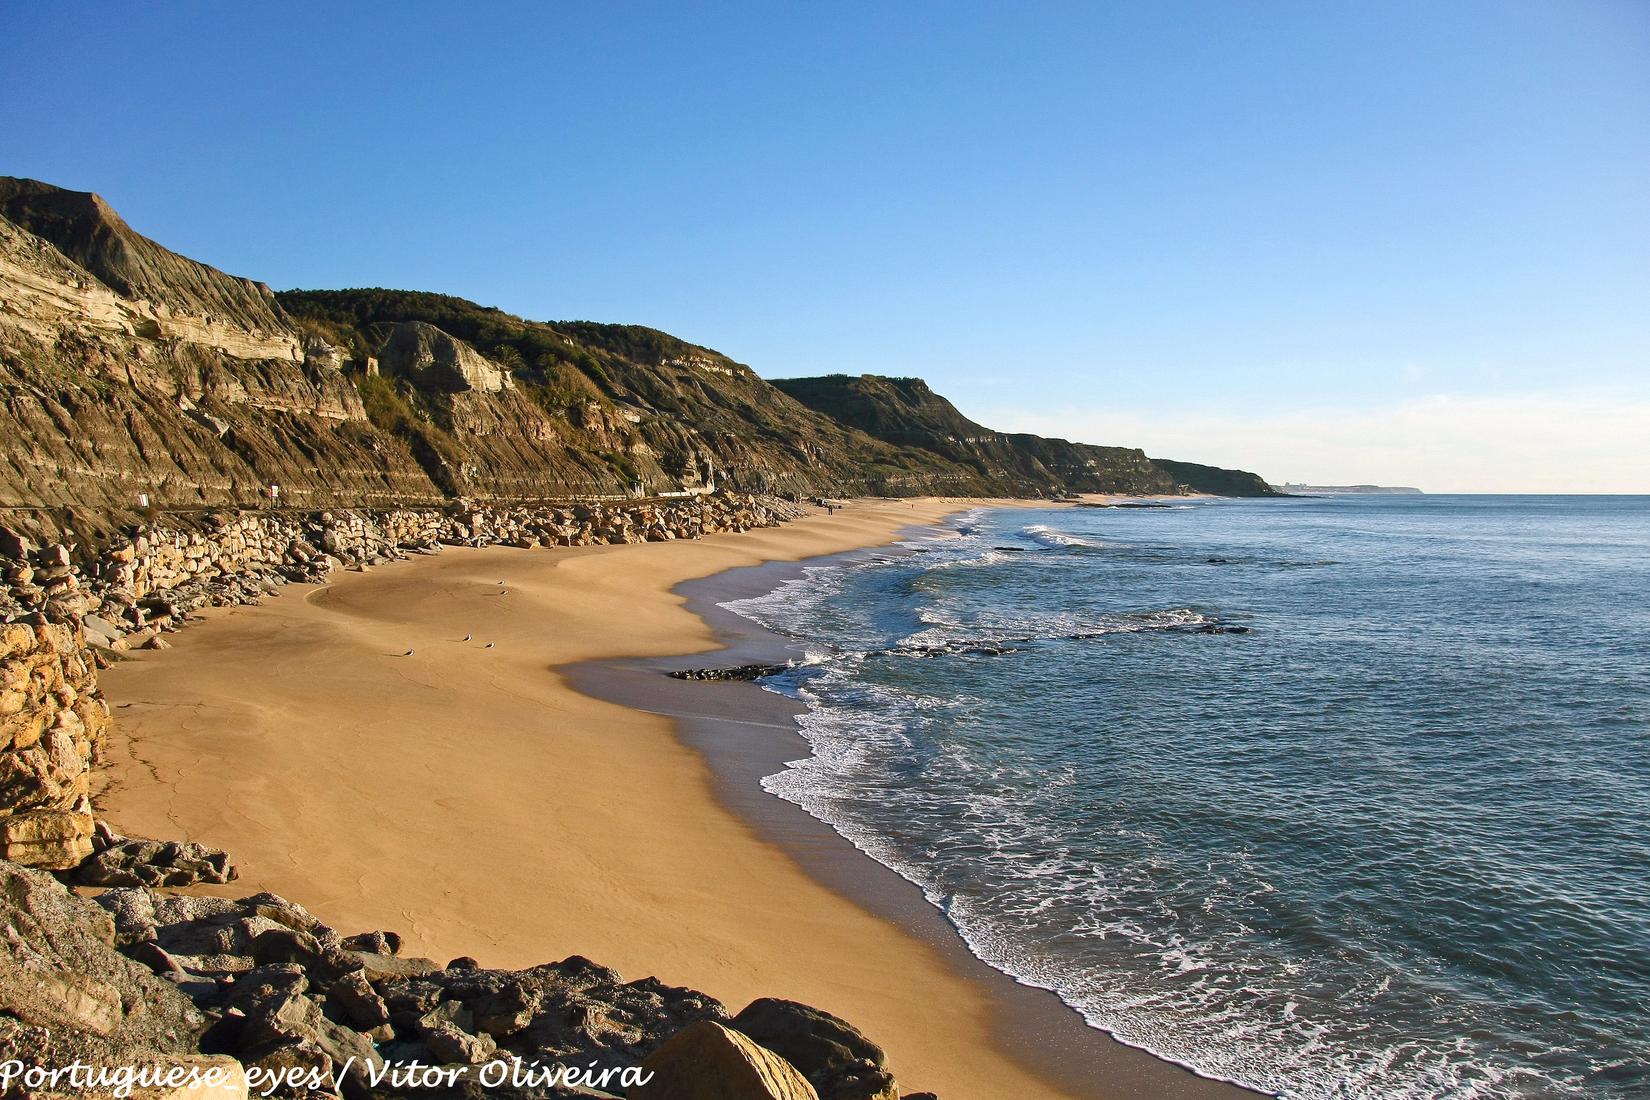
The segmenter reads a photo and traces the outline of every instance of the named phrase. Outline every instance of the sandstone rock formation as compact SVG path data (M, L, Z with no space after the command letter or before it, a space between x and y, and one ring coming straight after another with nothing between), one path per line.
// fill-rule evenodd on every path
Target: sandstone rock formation
M415 320L396 325L378 353L381 375L408 378L420 389L442 392L477 391L492 394L514 386L508 371L487 360L468 346L431 325Z
M651 1081L628 1091L629 1100L819 1100L818 1094L791 1064L737 1032L712 1021L703 1021L678 1033L644 1063L643 1068L653 1074Z
M108 709L98 692L93 664L74 614L79 606L62 593L71 593L72 571L60 564L61 576L31 576L24 584L36 594L42 608L50 608L66 621L48 621L0 622L0 858L47 868L71 868L92 854L88 772L109 721ZM18 577L28 566L6 570Z
M207 1021L181 990L117 951L115 923L104 909L69 893L48 874L0 861L0 935L6 939L6 950L0 954L0 1054L32 1053L64 1064L78 1057L125 1058L194 1052Z
M805 1076L822 1100L899 1100L899 1091L882 1049L845 1021L818 1009L788 1000L765 998L750 1003L728 1025L762 1046L784 1057Z

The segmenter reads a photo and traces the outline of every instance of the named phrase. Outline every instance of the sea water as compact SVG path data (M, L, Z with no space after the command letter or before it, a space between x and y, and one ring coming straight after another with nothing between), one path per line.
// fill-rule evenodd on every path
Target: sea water
M813 751L766 783L923 888L980 957L1026 983L1050 988L1095 1026L1199 1072L1294 1097L1650 1097L1650 497L1403 497L1178 502L1163 508L980 509L905 547L817 565L773 594L729 606L796 639L803 664L767 685L807 701L800 725Z

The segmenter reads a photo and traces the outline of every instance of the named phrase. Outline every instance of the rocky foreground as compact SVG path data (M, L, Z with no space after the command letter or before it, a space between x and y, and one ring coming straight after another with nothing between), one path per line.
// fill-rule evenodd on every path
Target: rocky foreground
M840 1018L795 1002L763 998L734 1014L712 997L647 977L627 982L614 971L577 956L518 971L487 970L466 957L446 963L399 955L400 937L382 930L344 937L295 904L267 892L235 900L177 895L139 886L111 889L92 898L79 896L48 873L0 861L0 914L8 949L0 962L0 1059L31 1066L219 1066L230 1075L226 1095L263 1094L290 1097L602 1097L822 1100L897 1100L901 1096L881 1049ZM77 1088L17 1088L7 1095L84 1095Z

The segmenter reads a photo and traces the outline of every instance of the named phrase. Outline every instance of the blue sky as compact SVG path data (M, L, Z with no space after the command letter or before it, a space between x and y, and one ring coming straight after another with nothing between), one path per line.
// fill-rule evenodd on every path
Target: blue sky
M327 5L35 4L6 0L0 48L0 170L103 193L137 229L186 254L281 287L380 285L446 291L539 319L584 318L649 324L721 350L773 377L838 371L920 375L985 424L1146 447L1151 453L1253 468L1274 479L1369 480L1445 489L1650 490L1650 4L1634 1L1388 3Z

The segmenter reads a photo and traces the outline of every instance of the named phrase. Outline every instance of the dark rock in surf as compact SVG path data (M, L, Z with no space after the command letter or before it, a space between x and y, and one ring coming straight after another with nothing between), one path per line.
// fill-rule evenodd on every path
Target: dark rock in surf
M751 664L726 668L691 669L670 671L667 675L676 679L694 681L751 681L785 672L790 666L783 664Z

